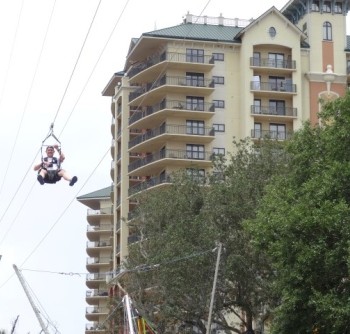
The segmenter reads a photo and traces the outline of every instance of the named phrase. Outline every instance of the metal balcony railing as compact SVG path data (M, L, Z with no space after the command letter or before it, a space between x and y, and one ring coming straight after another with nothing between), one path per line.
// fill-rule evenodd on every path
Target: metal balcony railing
M171 181L171 179L169 175L167 174L163 175L161 175L159 176L153 177L130 188L129 187L128 194L129 196L133 195L139 192L150 188L160 184L166 183L170 183Z
M251 129L251 138L258 139L264 139L264 138L280 140L286 140L290 138L292 134L292 133L284 131L279 131L261 130L257 130L253 129L252 131Z
M93 289L91 290L87 290L86 293L86 297L101 297L108 296L108 292L107 290L99 289Z
M213 79L206 79L202 77L181 77L163 76L163 77L153 82L149 83L145 86L137 89L129 94L129 102L144 94L152 90L165 85L176 86L196 87L207 88L214 88L215 84Z
M111 257L88 257L86 263L87 264L106 264L110 262L111 261Z
M250 89L256 91L274 91L285 92L296 93L296 85L288 82L267 82L251 81L250 85Z
M279 107L265 106L261 106L251 105L251 114L258 115L262 114L263 115L270 115L285 116L296 117L297 115L297 108L287 107Z
M88 216L93 215L109 215L113 214L113 208L111 207L106 207L108 208L103 208L98 210L88 209L87 210L87 214Z
M108 274L104 273L90 273L86 275L86 280L89 281L106 280L106 275Z
M86 314L97 314L95 313L102 314L108 314L109 310L107 307L100 307L95 306L91 307L86 307Z
M102 225L95 226L89 225L87 225L87 232L96 232L107 231L111 231L113 230L113 226L110 224L104 224Z
M130 78L147 69L155 65L164 61L182 63L193 63L210 64L214 64L214 57L211 55L189 55L181 53L165 52L160 55L155 55L146 61L138 64L132 68L127 74Z
M250 66L263 67L273 68L288 69L296 69L296 61L292 60L283 60L264 58L259 58L251 57L250 60Z
M128 166L128 171L131 172L139 168L159 160L168 158L169 159L176 159L199 160L206 160L211 161L212 152L200 152L194 151L173 150L165 149L160 151L146 156L145 158L135 161Z
M152 106L148 106L139 111L135 112L129 119L129 125L130 125L143 118L148 116L161 110L168 109L174 109L187 111L210 112L215 112L215 107L214 103L197 102L191 102L175 100L164 100L160 103L156 104Z
M164 124L158 128L155 128L144 133L144 134L140 135L129 141L128 147L131 148L141 143L158 136L165 134L165 133L175 135L212 136L214 137L215 131L213 127L199 127L183 125L172 125Z

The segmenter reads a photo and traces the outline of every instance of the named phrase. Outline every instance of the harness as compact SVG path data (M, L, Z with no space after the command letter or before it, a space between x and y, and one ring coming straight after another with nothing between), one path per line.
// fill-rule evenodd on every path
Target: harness
M42 165L41 169L46 169L47 173L44 179L45 183L48 183L53 184L61 180L61 176L58 175L58 173L61 169L61 161L56 157L52 157L52 162L48 167L44 167L44 162L47 162L49 158L48 157L44 157L44 151L46 151L47 146L54 146L51 144L45 144L46 141L52 136L57 143L59 147L58 150L60 154L61 150L61 143L55 135L54 136L53 129L53 124L54 126L53 122L50 127L50 131L46 137L42 142L41 151L41 157ZM45 146L45 150L44 149Z

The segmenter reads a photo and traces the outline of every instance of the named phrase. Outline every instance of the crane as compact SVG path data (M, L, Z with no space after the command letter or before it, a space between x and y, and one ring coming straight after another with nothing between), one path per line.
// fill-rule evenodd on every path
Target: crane
M43 320L40 312L38 307L35 304L33 298L32 298L26 283L20 271L14 263L13 266L13 267L18 278L30 303L33 310L39 322L43 333L46 334L50 334Z

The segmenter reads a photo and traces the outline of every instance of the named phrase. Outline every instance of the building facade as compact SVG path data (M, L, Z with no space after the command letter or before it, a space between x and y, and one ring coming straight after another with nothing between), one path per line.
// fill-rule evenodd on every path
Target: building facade
M273 6L256 19L249 21L223 18L199 17L188 14L180 25L142 34L139 38L132 40L123 70L114 74L103 91L103 95L111 98L112 125L111 166L112 189L111 194L113 229L110 235L112 261L108 269L113 273L112 284L120 273L123 260L128 256L128 245L138 240L129 223L136 205L135 195L142 191L150 191L169 184L172 172L182 169L197 177L202 177L211 171L211 154L226 154L233 151L232 138L239 139L249 137L253 140L260 140L266 136L284 141L308 119L316 126L319 122L318 115L322 100L333 99L346 94L350 80L350 38L346 34L346 18L349 8L349 0L291 0L279 11Z

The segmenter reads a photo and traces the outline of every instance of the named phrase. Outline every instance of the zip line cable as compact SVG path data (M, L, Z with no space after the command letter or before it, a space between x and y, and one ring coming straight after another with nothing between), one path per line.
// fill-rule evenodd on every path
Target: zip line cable
M102 0L100 0L94 14L93 19L91 22L87 33L75 64L69 80L66 86L65 91L55 115L54 120L55 121L58 115L59 111L64 99L71 81L77 65L88 37L92 26L96 16ZM6 214L18 192L25 178L28 174L29 170L31 170L32 166L35 162L35 158L34 158L23 179L22 179L20 184L11 200L2 216L0 218L0 224ZM54 122L53 122L50 128L48 135L49 136L52 131L53 126ZM51 21L52 14L51 12L50 23ZM34 156L37 156L40 151L39 149L39 152ZM46 38L47 33L46 31L45 40ZM43 44L42 49L42 51L44 46ZM33 78L32 85L34 80ZM23 119L24 118L22 118L21 123Z
M11 65L13 57L14 50L17 39L18 30L19 28L22 15L23 6L24 4L24 0L22 0L20 11L17 22L15 33L11 48L10 57L9 61L7 65L4 83L4 86L3 86L0 98L0 108L1 106L8 79L9 72Z
M110 148L108 148L108 149L104 154L97 165L90 174L78 191L74 196L67 206L64 208L62 212L52 225L50 228L41 239L34 248L24 260L20 266L21 267L24 265L35 252L48 236L54 228L60 221L74 201L79 194L80 192L90 179L100 165L108 154L109 154L110 150ZM14 275L13 273L4 283L0 285L0 290Z
M131 0L127 0L118 19L111 32L97 61L94 66L92 71L77 100L75 104L73 109L64 125L64 126L61 132L62 133L68 122L72 114L82 95L98 64L114 33L116 28L130 1ZM10 207L20 188L31 167L35 162L35 157L32 163L27 172L25 176L22 180L4 213L0 218L0 225L5 215ZM70 82L72 77L78 61L82 52L83 47L82 48L77 61L74 67L74 69L71 75ZM92 26L93 20L91 23L83 45L84 46ZM94 20L102 0L100 0L95 12L93 19ZM0 246L4 240L9 231L9 229L5 235L0 242ZM56 119L59 111L61 107L59 107L56 113L54 120ZM67 92L69 86L68 82L65 92ZM50 130L47 135L48 137L50 134L51 128L50 126ZM61 106L63 101L64 96L61 101L60 106ZM40 150L36 155L37 156Z
M84 48L89 35L94 22L100 6L102 0L99 0L99 2L96 9L86 35L84 40L77 58L71 74L65 89L62 97L55 115L53 120L52 124L54 124L64 100L65 97L69 87L79 61Z
M34 84L34 82L36 78L39 66L41 62L41 58L43 53L44 47L46 43L48 32L51 24L54 11L56 3L56 0L54 0L54 4L52 8L48 24L47 25L44 38L36 65L33 77L30 86L27 96L24 108L16 134L14 143L12 147L10 157L3 178L3 180L0 187L0 196L1 196L4 184L10 167L17 142L24 118L29 102L29 101Z
M106 49L116 29L116 28L120 21L130 1L131 0L127 0L110 34L94 66L84 86L79 95L77 100L74 105L72 110L67 119L59 135L60 136L61 136L64 130L74 111L90 80Z

